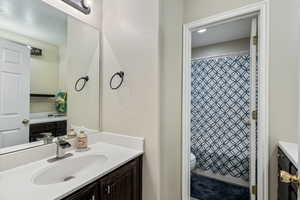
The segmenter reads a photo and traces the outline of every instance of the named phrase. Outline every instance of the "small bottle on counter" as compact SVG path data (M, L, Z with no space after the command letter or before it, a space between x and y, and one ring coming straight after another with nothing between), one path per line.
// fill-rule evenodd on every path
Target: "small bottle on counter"
M80 131L79 135L77 137L77 150L80 151L87 151L88 149L88 138L87 134L83 131Z
M71 127L70 132L67 133L68 137L69 138L73 138L77 136L77 134L73 128L72 129Z

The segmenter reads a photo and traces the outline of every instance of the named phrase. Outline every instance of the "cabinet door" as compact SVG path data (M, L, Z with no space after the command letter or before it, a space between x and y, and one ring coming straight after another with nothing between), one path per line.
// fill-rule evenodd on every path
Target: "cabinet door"
M292 191L291 189L290 194L289 200L297 200L297 191L296 193L293 189Z
M99 197L98 187L98 183L94 183L84 188L72 195L62 200L100 200Z
M278 174L279 174L281 170L284 171L289 172L289 163L290 163L288 159L280 149L278 149ZM289 194L289 184L283 183L280 181L280 177L278 176L278 199L281 200L288 200Z
M140 172L141 174L141 160L137 159L118 169L100 180L100 199L103 200L141 200L141 177Z

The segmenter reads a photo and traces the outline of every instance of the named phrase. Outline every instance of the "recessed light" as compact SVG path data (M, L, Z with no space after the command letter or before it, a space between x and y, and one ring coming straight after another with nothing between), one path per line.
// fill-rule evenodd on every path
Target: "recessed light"
M207 29L203 28L205 29L201 29L196 32L200 33L203 33L207 31Z

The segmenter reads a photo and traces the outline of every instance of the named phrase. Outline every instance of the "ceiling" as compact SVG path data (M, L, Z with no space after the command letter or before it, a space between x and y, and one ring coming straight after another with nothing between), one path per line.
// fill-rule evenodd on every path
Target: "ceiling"
M250 37L251 27L251 18L246 18L248 19L239 20L219 25L210 27L208 27L206 32L199 34L196 29L192 34L192 48L193 48L210 45L219 43L229 41L245 38Z
M67 18L66 14L48 5L40 0L0 0L0 29L6 30L27 36L32 38L51 43L57 45L63 44L66 40Z

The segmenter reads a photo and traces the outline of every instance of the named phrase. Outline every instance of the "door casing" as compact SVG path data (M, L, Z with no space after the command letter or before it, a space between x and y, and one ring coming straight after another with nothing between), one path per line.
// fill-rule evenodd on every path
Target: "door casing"
M268 114L268 100L269 96L268 91L269 45L269 3L265 1L260 2L243 7L219 14L213 16L188 23L183 25L183 72L182 103L182 200L190 200L190 101L190 94L191 88L190 84L191 80L190 74L191 62L191 35L193 31L202 27L208 27L226 23L240 19L247 18L253 16L257 16L259 21L258 28L259 41L258 52L258 116L257 131L258 135L257 152L257 200L268 200L268 138L269 133L268 126L269 117Z

